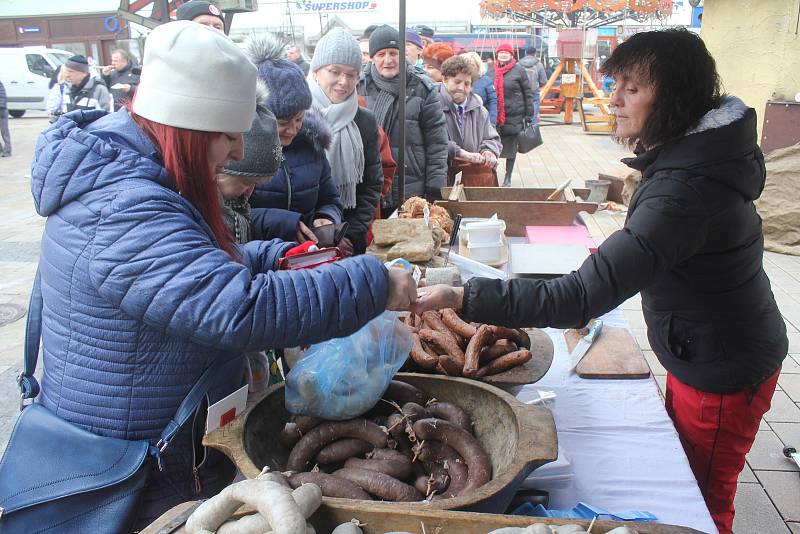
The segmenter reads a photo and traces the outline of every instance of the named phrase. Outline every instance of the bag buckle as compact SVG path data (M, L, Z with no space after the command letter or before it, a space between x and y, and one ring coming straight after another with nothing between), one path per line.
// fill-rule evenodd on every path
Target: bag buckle
M17 377L17 383L20 388L21 393L20 394L19 409L21 413L25 407L33 403L33 399L28 399L24 392L23 383L24 377L24 373L20 372ZM0 507L0 519L2 516L2 510ZM25 400L30 400L30 402L26 403Z

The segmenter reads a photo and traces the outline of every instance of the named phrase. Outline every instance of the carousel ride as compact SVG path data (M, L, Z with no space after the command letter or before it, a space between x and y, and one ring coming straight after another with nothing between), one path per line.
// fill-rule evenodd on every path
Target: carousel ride
M673 11L673 0L482 0L481 5L481 16L496 20L507 18L517 21L528 21L543 28L558 28L557 53L560 61L541 90L541 115L564 113L564 123L572 124L574 109L578 110L584 131L595 133L609 133L612 129L613 119L609 111L609 98L595 83L586 65L586 60L595 61L595 48L586 46L588 30L627 21L643 23L664 23ZM593 106L597 113L590 115L584 112L584 104Z

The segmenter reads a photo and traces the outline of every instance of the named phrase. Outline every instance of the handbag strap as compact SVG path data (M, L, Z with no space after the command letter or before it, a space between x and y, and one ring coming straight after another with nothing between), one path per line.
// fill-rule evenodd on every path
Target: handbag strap
M34 375L37 367L41 334L43 301L42 297L40 272L37 267L30 299L26 327L26 337L24 349L24 361L23 370L19 375L17 379L21 391L20 410L25 407L25 400L33 399L40 393L40 387ZM181 403L172 419L168 423L162 432L159 440L156 445L150 447L150 452L159 462L159 467L162 468L160 455L166 448L182 426L192 417L208 391L212 380L222 368L223 362L221 358L215 358L210 366L206 368Z

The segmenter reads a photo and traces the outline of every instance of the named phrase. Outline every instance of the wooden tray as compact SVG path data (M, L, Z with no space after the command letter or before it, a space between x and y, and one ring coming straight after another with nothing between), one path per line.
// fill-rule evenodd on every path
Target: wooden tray
M330 501L323 503L310 519L318 534L329 533L337 526L355 518L365 525L361 527L365 534L383 534L392 530L417 534L484 534L502 527L523 527L536 523L551 525L577 524L587 528L591 522L586 520L546 518L438 510L399 510L390 504L365 502L357 504ZM191 501L177 506L166 512L139 534L185 534L184 523L199 502ZM592 534L603 534L617 527L626 525L636 529L641 534L703 534L691 528L649 522L644 523L609 521L596 521L592 528ZM236 517L249 514L254 510L242 508L237 512Z
M580 377L590 379L638 379L650 377L650 369L636 341L627 329L604 325L600 335L577 367L576 372ZM581 330L565 330L564 335L570 353L580 338L588 332L585 328Z
M547 197L554 192L555 188L515 188L511 187L507 188L503 187L464 187L463 192L465 201L546 201ZM587 199L590 192L588 188L571 188L576 196L583 200ZM446 199L449 197L452 187L441 187L442 198Z
M533 355L532 359L523 365L498 374L478 379L482 381L505 389L510 386L516 386L532 384L541 379L548 371L552 363L554 355L554 345L549 335L537 328L524 329L529 334L531 341L531 351Z
M571 225L580 212L595 213L599 204L584 202L540 201L454 201L445 200L434 203L445 208L453 216L460 214L464 217L489 218L495 214L506 223L506 236L526 237L526 226L560 226Z
M521 483L536 468L557 458L557 438L554 420L548 408L524 404L506 392L489 384L463 378L411 373L400 373L394 378L414 385L441 401L456 403L470 415L474 423L475 436L489 456L492 467L492 479L470 494L428 502L400 503L385 503L391 508L407 511L425 509L455 509L485 512L500 512L505 511ZM219 450L231 459L246 478L255 478L266 464L273 470L283 471L290 451L279 439L279 433L289 418L284 406L284 384L280 383L250 399L244 412L230 423L204 436L203 444ZM356 500L324 497L323 502L367 507L373 503Z

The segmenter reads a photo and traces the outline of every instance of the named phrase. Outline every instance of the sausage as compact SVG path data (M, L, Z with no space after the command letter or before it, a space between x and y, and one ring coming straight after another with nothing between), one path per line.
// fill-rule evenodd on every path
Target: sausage
M279 440L284 444L288 446L293 446L300 440L302 436L313 428L319 425L324 420L311 416L292 416L289 422L287 422L279 436Z
M463 372L463 365L459 360L448 354L444 354L439 357L437 369L438 372L449 376L461 376Z
M471 419L467 413L457 405L450 403L431 400L425 408L425 411L432 417L446 420L458 426L471 433L472 433L472 423Z
M479 357L479 364L482 366L499 357L514 351L518 350L518 346L513 341L506 339L499 339L494 344L483 349Z
M484 347L488 346L494 343L495 339L495 335L491 329L492 327L488 325L481 325L477 330L475 335L471 338L465 353L465 362L463 368L463 373L465 377L475 377L478 371L480 354Z
M349 480L325 473L319 472L306 472L293 474L289 478L289 482L294 489L304 484L311 483L316 484L322 491L323 496L341 498L367 500L372 500L369 494Z
M532 353L526 349L522 349L502 356L490 362L485 366L480 368L475 377L483 377L493 375L523 364L530 360L532 357Z
M418 388L410 384L396 380L392 380L382 397L386 399L394 401L401 405L407 402L414 402L424 406L428 401L430 397L424 392Z
M387 428L394 442L396 447L402 454L411 450L412 445L406 432L407 423L404 417L398 413L392 413L387 419Z
M470 338L475 335L477 329L470 324L462 320L452 308L441 309L441 318L443 323L452 331L458 335L466 338Z
M529 335L523 329L513 329L500 326L491 326L492 331L497 339L509 339L515 342L520 347L524 347L527 349L531 349L531 343Z
M324 447L320 450L316 457L317 464L333 464L345 461L347 459L354 456L360 456L369 452L374 448L372 444L364 440L353 438L348 438L335 441Z
M427 328L440 333L451 338L454 343L463 349L465 341L452 331L443 321L438 312L434 311L427 311L422 314L423 320Z
M309 463L324 446L338 439L345 438L357 438L370 442L374 447L385 448L388 441L388 435L384 429L365 419L353 419L348 421L334 422L325 422L314 428L304 435L291 451L287 464L287 470L298 472L306 471Z
M347 467L336 471L334 475L351 481L369 493L386 500L398 502L411 502L423 500L424 496L418 492L415 488L388 475L379 472L358 468Z
M446 468L443 465L435 464L431 467L431 472L428 483L426 495L431 495L431 493L440 494L446 489L450 482L450 477Z
M385 460L404 461L410 459L406 455L399 451L392 449L375 449L368 453L367 454L367 458L379 460Z
M399 480L406 480L412 477L412 468L410 459L406 458L402 461L390 460L366 459L357 458L353 457L348 459L344 464L344 468L361 468L386 474Z
M401 409L402 414L411 421L415 421L422 418L429 417L426 408L416 403L411 403L411 402L403 405Z
M463 367L464 358L464 354L457 342L453 341L452 336L447 336L440 332L425 328L419 330L419 336L421 340L433 346L434 350L440 355L445 354L449 355L457 359Z
M468 478L462 492L468 492L480 487L489 481L491 477L491 465L488 456L475 437L467 431L447 421L431 418L418 421L412 426L418 440L432 440L439 441L451 447L463 458L467 465Z
M438 356L429 354L423 347L418 334L414 332L413 337L413 344L410 353L411 358L420 368L431 370L435 369L438 362Z
M461 456L451 447L439 441L426 441L421 446L417 447L418 457L421 461L430 462L440 462L447 471L450 479L448 484L447 491L441 494L440 498L448 498L453 497L461 493L466 485L468 480L468 466Z

